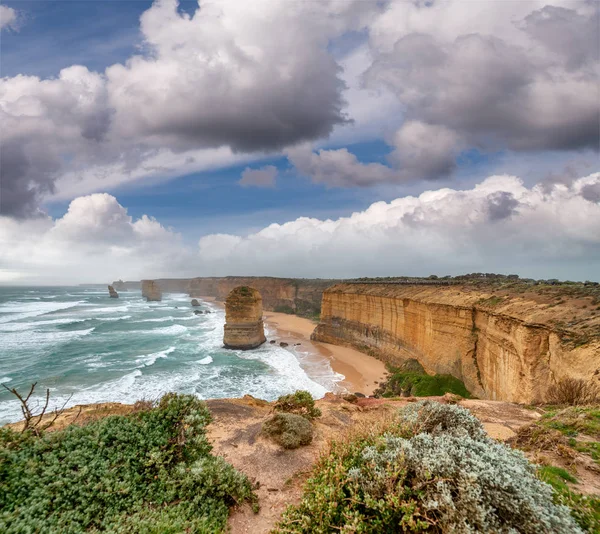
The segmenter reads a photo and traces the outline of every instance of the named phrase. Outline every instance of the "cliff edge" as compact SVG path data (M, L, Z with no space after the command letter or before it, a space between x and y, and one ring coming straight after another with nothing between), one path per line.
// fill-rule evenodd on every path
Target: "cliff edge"
M394 365L414 357L432 374L450 374L462 380L470 392L480 398L525 403L543 401L549 386L565 376L600 381L600 316L594 296L573 298L543 292L543 288L518 293L465 286L437 286L352 283L336 285L324 291L320 323L312 335L313 340L353 347Z

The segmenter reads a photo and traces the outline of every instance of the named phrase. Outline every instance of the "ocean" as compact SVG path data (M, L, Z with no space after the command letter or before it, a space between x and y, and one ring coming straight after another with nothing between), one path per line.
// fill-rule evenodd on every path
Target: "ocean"
M119 299L110 299L106 289L91 287L0 287L0 383L26 393L33 382L37 383L33 406L42 404L46 388L50 389L50 408L102 402L132 403L138 400L155 400L168 392L191 393L203 399L237 397L249 394L269 401L298 389L308 390L317 398L339 388L338 384L344 377L332 371L328 361L318 357L306 346L281 348L278 344L267 343L252 351L227 350L222 347L224 310L210 302L201 302L200 310L212 312L196 316L186 294L164 294L162 302L146 302L139 291L119 292ZM22 420L19 402L5 388L0 388L0 424ZM265 325L267 339L274 339L276 334Z

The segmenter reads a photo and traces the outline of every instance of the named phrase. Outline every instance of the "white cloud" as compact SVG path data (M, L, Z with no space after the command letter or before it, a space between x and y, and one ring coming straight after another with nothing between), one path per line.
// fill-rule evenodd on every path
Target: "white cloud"
M64 284L95 281L109 281L120 277L132 279L165 276L173 273L184 274L189 260L194 257L183 244L179 235L145 214L135 221L113 196L105 193L79 197L72 201L66 214L55 221L48 217L19 221L6 217L0 217L0 248L3 252L0 261L0 282L60 283Z
M196 250L189 249L178 234L146 214L135 221L112 195L96 194L73 199L65 216L56 220L46 217L22 221L0 216L0 282L59 283L101 282L119 278L188 277L194 276L257 275L342 278L369 275L395 275L456 274L475 271L516 272L524 276L600 280L600 173L575 180L571 184L537 185L528 189L517 177L505 175L490 177L468 190L442 189L373 204L365 210L333 221L304 217L282 224L272 224L250 235L213 234L202 237Z
M571 186L556 185L549 190L541 186L527 188L518 178L510 176L493 176L469 190L444 189L426 192L417 197L402 197L389 203L377 202L364 211L336 220L301 218L281 225L273 224L247 237L220 235L203 237L199 243L203 274L221 275L230 274L324 277L349 277L369 275L394 275L455 274L474 271L513 272L535 277L586 278L597 279L600 271L600 203L591 201L600 180L600 173L576 180Z
M0 5L0 30L8 29L12 29L14 30L18 29L17 24L17 11L14 9L4 5Z

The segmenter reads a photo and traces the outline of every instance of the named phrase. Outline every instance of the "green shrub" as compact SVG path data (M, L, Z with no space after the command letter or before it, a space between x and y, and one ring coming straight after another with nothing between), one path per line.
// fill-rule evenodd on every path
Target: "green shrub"
M600 499L593 496L582 495L572 490L568 487L567 482L576 483L577 481L570 473L561 468L553 466L546 466L538 469L538 474L539 478L553 487L555 491L554 496L554 501L558 504L564 505L571 509L571 513L579 525L585 530L591 533L596 533L600 532Z
M308 391L299 390L294 393L282 396L279 397L274 406L275 411L300 415L308 419L313 419L321 416L321 410L315 407L315 403L313 397Z
M445 406L440 410L424 403L403 413L394 432L379 436L369 435L347 442L333 443L330 453L321 458L307 483L301 503L286 510L275 532L322 534L339 531L368 533L399 532L485 532L560 533L568 534L581 532L566 507L553 503L551 487L537 479L535 469L519 451L514 451L485 437L468 412L454 406ZM417 429L430 429L431 433L410 434ZM461 432L451 424L468 426Z
M390 368L391 373L385 382L381 384L375 392L376 396L388 397L405 396L415 396L419 397L428 396L441 396L447 393L452 393L467 398L471 397L463 382L451 375L437 374L439 375L429 375L417 368L411 367L407 368Z
M5 428L0 428L0 531L7 533L36 532L63 534L84 532L145 533L189 532L200 533L222 532L225 527L230 505L254 498L249 481L221 458L210 455L211 447L206 438L205 427L211 416L204 403L193 396L169 394L163 397L156 408L142 411L126 416L110 416L81 427L73 426L37 437L28 432L20 434Z
M312 443L313 429L309 420L299 415L287 413L281 413L275 415L263 424L263 432L280 445L287 449L293 449Z

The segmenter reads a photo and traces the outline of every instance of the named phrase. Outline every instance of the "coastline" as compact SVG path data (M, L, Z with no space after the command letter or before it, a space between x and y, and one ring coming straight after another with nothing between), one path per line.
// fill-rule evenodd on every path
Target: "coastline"
M368 396L373 394L379 383L384 380L387 371L384 363L371 356L362 353L352 348L311 341L310 337L317 323L305 318L294 315L276 312L265 311L263 315L265 322L277 331L278 337L298 342L310 347L315 355L328 360L333 371L344 376L343 380L337 383L351 393L359 392Z
M263 319L266 325L276 329L278 341L284 341L290 344L300 343L305 347L309 347L311 354L318 358L327 360L334 372L343 375L344 379L338 382L339 387L351 393L360 392L367 396L372 396L379 383L383 381L388 373L385 364L380 360L351 348L347 347L312 341L310 337L317 323L309 319L290 314L271 311L263 311ZM219 301L215 297L199 296L197 298L224 309L224 303Z

